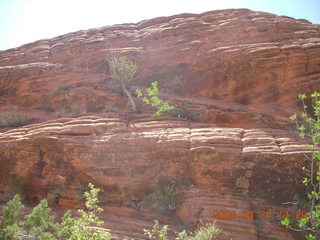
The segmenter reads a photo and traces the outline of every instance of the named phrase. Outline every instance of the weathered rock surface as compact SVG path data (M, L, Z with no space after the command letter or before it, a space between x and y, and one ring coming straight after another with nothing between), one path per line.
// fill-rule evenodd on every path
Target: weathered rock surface
M239 239L258 240L294 239L291 233L279 226L279 219L259 219L258 212L266 209L281 210L281 203L298 198L305 193L301 185L301 167L304 163L304 154L308 154L305 143L301 141L287 117L298 110L297 93L308 93L320 89L320 26L302 20L244 9L233 9L194 14L185 14L148 20L135 24L125 24L81 31L43 40L0 52L0 114L13 111L22 113L37 123L14 129L0 128L0 195L5 201L7 188L15 181L27 188L26 197L30 200L37 201L45 197L58 186L62 186L63 195L59 196L58 202L61 207L82 207L79 195L90 181L104 190L106 214L102 217L117 239L144 239L142 228L151 227L153 219L158 218L164 223L182 222L174 230L191 229L212 220L212 210L233 210L240 214L245 210L255 211L254 218L216 219L217 225L224 229L220 239ZM131 114L126 100L119 92L106 66L106 58L113 51L136 60L139 70L132 87L146 88L153 81L158 81L163 97L173 104L185 106L199 122L167 117L159 118L146 118L150 109L140 103L141 114ZM165 214L160 213L148 201L151 186L165 178L179 187L179 202L176 211Z
M8 106L20 109L32 109L58 111L62 108L72 108L77 107L87 112L122 111L129 108L121 95L116 92L114 83L106 66L106 57L114 51L132 58L138 63L139 72L133 86L147 87L151 81L159 81L160 89L169 94L168 99L181 105L185 102L207 115L206 121L231 127L271 127L282 128L288 124L287 119L294 110L287 107L297 107L296 95L303 92L307 93L319 89L320 69L320 26L312 24L307 21L261 12L255 12L245 9L234 9L208 12L201 14L184 14L168 17L162 17L131 24L117 25L75 32L49 39L45 39L16 48L0 52L0 111L8 111ZM53 118L37 112L38 120ZM177 99L176 96L182 96L188 99ZM60 90L62 86L70 89Z
M301 187L300 180L296 177L300 172L302 154L307 153L304 143L299 140L296 132L266 129L221 128L211 124L183 121L172 118L152 119L142 119L127 121L123 119L94 116L83 116L85 117L59 119L40 124L29 125L0 134L1 150L0 172L3 179L10 179L10 176L19 176L26 185L31 187L27 194L31 198L43 199L51 187L57 184L64 186L65 195L60 200L61 205L68 207L77 207L76 191L85 188L86 182L94 182L103 189L110 205L121 206L122 210L110 207L106 209L111 213L136 219L152 219L155 215L148 210L144 211L144 202L151 189L151 185L165 178L181 186L185 193L176 215L188 226L190 227L210 221L210 210L230 208L238 211L253 208L249 203L255 199L264 199L275 206L282 202L292 199ZM243 222L244 218L236 220L217 220L218 225L225 229L225 236L241 239L259 239L260 230L254 223L254 219ZM5 189L7 182L1 182L0 189ZM248 192L249 196L244 197L243 192ZM262 239L277 239L271 236Z

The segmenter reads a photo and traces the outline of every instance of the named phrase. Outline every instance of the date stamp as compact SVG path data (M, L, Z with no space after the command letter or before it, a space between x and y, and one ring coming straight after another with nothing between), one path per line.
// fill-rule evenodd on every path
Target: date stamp
M269 220L277 216L282 219L285 218L289 218L300 219L307 218L308 211L304 210L297 210L293 212L286 210L272 211L274 210L263 210L259 211L245 210L238 212L234 210L221 210L223 209L218 210L216 209L211 211L211 219L222 219L226 220L245 219L252 219Z

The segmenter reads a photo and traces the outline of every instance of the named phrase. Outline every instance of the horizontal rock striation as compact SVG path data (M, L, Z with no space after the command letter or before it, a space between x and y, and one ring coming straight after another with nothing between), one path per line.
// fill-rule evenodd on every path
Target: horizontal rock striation
M297 20L292 18L244 9L232 9L195 14L182 14L169 17L162 17L131 24L116 25L80 31L24 45L20 47L0 52L0 97L1 107L9 104L21 107L47 109L55 111L62 106L76 102L89 112L101 112L105 106L100 103L105 102L108 110L128 109L123 101L114 91L114 85L106 65L106 58L112 51L128 56L137 62L139 70L134 85L139 87L148 86L151 81L158 80L161 90L176 96L194 97L219 100L244 104L275 104L263 113L266 114L277 105L297 107L296 95L303 92L308 93L319 89L320 41L320 27L305 20ZM67 98L60 92L53 92L54 89L65 85L70 87ZM280 111L275 115L281 115Z
M0 128L0 200L6 201L11 188L17 185L24 189L28 200L35 202L52 194L53 189L62 191L55 200L60 207L80 207L84 205L79 197L89 182L93 182L103 190L106 213L102 217L106 222L105 227L114 233L115 239L144 238L142 229L153 226L152 220L156 218L167 224L175 223L174 232L185 228L192 229L212 220L212 210L233 210L240 214L245 210L256 212L252 218L216 219L217 225L223 229L221 239L248 239L257 240L294 239L293 235L279 225L279 218L261 221L257 211L272 209L276 212L283 207L282 203L305 196L305 190L301 185L301 167L306 163L305 156L311 153L288 120L289 116L300 108L296 96L300 93L310 93L320 88L320 27L305 20L297 19L244 9L231 9L208 12L201 14L183 14L152 19L133 24L124 24L80 31L42 40L4 51L0 51L0 108L1 116L11 112L20 112L26 115L32 124L13 129L5 126ZM188 119L168 117L149 118L151 109L138 103L139 113L130 113L130 107L111 77L106 62L107 55L114 52L127 56L136 62L139 70L132 87L144 89L153 81L158 81L162 97L172 104L182 107L189 113ZM154 185L164 180L176 186L180 198L175 210L165 214L150 203L150 194ZM171 230L170 239L174 236Z
M94 116L84 116L76 118L63 118L39 124L30 125L5 132L0 134L1 149L0 172L2 179L9 179L13 176L18 176L25 185L33 187L27 194L31 198L44 198L51 186L58 184L65 187L66 195L58 202L68 207L77 205L76 190L84 187L87 182L94 182L104 190L110 204L114 204L133 209L124 211L129 217L152 218L150 211L140 211L142 206L132 203L145 201L152 184L167 179L186 190L180 208L176 213L187 226L194 226L200 223L208 222L208 211L222 206L225 201L229 202L226 208L236 208L238 212L250 206L250 199L265 199L276 206L282 202L290 200L298 190L302 191L300 181L297 176L303 163L303 154L308 153L305 143L301 142L296 132L268 129L219 128L211 124L183 121L172 118L149 119L147 118L129 121L123 119ZM252 218L247 224L240 221L216 221L224 229L226 236L242 236L238 239L259 239L259 229ZM199 216L195 212L199 207L203 212ZM3 190L8 182L1 182ZM124 212L118 209L112 212ZM190 203L194 210L190 211ZM198 186L199 190L191 186Z

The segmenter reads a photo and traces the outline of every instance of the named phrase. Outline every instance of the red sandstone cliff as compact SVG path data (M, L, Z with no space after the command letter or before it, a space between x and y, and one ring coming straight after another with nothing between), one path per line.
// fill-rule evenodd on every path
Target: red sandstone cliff
M271 209L275 212L280 208L282 202L293 199L302 189L299 177L305 149L288 120L288 116L298 109L297 94L319 90L320 76L320 26L308 22L261 12L240 9L216 11L199 14L186 14L143 21L137 24L118 25L76 32L50 39L42 40L13 49L0 52L0 112L4 114L14 109L27 115L33 119L33 124L0 133L0 189L4 192L12 176L19 176L29 188L27 198L36 200L47 196L49 186L57 183L64 186L65 196L59 200L61 205L74 205L75 189L82 187L90 181L104 189L108 200L106 226L122 240L127 236L143 238L141 228L152 225L151 220L158 217L167 222L174 217L190 228L210 220L210 212L214 209L234 209L238 212L248 209L256 211ZM157 80L164 97L172 103L179 105L187 104L189 109L197 113L200 121L195 121L166 117L151 119L148 108L141 105L141 114L131 114L125 98L118 93L116 83L111 79L106 64L106 57L113 50L136 60L139 70L133 86L141 88L149 86L150 82ZM256 215L254 219L216 220L223 229L222 239L293 239L293 235L278 225L276 219L266 220L260 225ZM151 184L164 178L168 179L180 186L181 196L179 205L170 217L160 213L148 205L147 198Z

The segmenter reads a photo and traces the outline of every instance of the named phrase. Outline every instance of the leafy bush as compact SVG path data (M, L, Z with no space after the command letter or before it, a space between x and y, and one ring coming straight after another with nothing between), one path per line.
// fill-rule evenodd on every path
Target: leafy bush
M0 117L0 127L19 127L25 125L29 123L29 119L22 113L18 112L11 112L1 116Z
M177 233L176 239L179 240L213 240L217 238L221 231L214 223L213 223L205 225L199 228L193 233L188 234L185 230L181 232ZM168 235L167 233L169 229L168 225L163 225L165 226L161 227L158 220L154 220L155 224L153 225L152 229L144 229L144 235L145 235L150 239L162 240L166 240L168 239Z
M143 95L142 91L138 89L135 92L138 98L141 98L143 102L156 108L157 110L153 116L159 116L163 113L168 111L174 108L173 106L169 105L170 104L166 101L165 101L159 97L158 83L159 82L155 81L151 83L151 87L149 88L147 88L147 95Z
M307 204L309 207L309 211L301 219L291 222L290 218L285 218L280 222L286 227L299 232L304 231L306 239L311 240L320 239L320 173L319 169L320 161L320 99L319 101L320 93L314 92L316 93L311 94L311 101L313 105L311 110L306 106L305 99L308 97L304 94L300 94L299 97L302 101L303 108L300 117L304 123L299 123L299 118L296 114L292 115L290 119L295 121L301 138L308 138L312 143L308 146L313 152L312 156L307 156L309 165L302 168L306 173L306 177L303 179L302 183L306 185L310 190L307 196Z
M73 217L70 209L63 216L61 224L55 223L54 218L48 214L51 211L46 200L42 200L33 210L30 214L25 216L24 220L20 220L23 212L24 206L21 202L21 197L17 195L3 207L3 215L0 219L0 239L5 240L28 239L39 240L107 240L111 239L111 234L107 232L102 232L93 226L103 226L103 222L96 215L104 210L98 206L98 194L101 190L93 187L95 186L89 183L89 188L90 190L84 193L86 200L86 210L82 209L78 210L79 217Z

